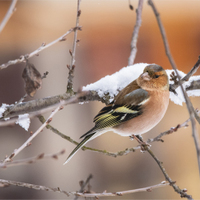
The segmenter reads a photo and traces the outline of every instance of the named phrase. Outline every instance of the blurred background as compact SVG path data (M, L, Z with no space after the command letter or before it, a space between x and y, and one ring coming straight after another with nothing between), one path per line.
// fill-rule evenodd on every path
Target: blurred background
M79 151L76 155L67 165L63 166L65 159L75 146L49 130L45 129L32 141L32 145L22 151L15 159L27 158L44 153L55 153L65 149L66 153L57 160L49 159L40 161L34 164L0 169L0 179L12 180L53 187L59 187L67 191L76 191L80 190L79 181L87 178L91 172L94 176L91 182L92 190L96 192L111 191L113 192L139 188L157 184L164 180L164 176L155 162L148 153L135 152L124 156L115 158L88 151ZM81 87L113 73L127 65L130 52L130 42L136 18L135 10L138 4L136 0L131 1L135 11L129 10L129 1L81 0L81 11L80 24L83 30L78 32L78 38L81 42L77 44L74 86L75 91ZM77 1L72 0L44 0L36 1L17 1L17 9L0 35L0 64L34 51L44 42L48 43L56 39L75 26ZM187 73L195 64L200 53L200 1L188 0L166 0L160 1L154 0L165 28L172 54L179 70ZM153 143L151 149L163 163L167 172L180 188L187 188L188 192L195 199L200 199L200 182L195 147L190 126L163 138L165 143L157 142ZM70 34L65 42L60 42L29 59L42 74L48 70L49 74L43 81L42 89L37 92L33 99L62 94L66 91L68 72L66 65L70 63L69 49L72 49L73 39L73 34ZM138 50L135 63L156 63L167 69L172 69L165 53L163 43L155 17L150 6L144 1L142 20L137 46ZM99 102L91 102L81 105L68 105L54 117L51 123L58 130L76 140L93 126L92 119L104 105ZM0 71L0 103L12 104L19 100L24 94L24 85L21 75L26 64L20 63L9 67ZM0 129L0 160L27 141L31 131L36 131L41 124L37 118L31 120L31 126L27 132L17 125ZM142 135L145 141L185 121L189 116L185 105L179 106L170 101L169 108L163 120L152 130L147 134ZM39 198L52 199L73 198L57 193L10 186L6 188L0 188L0 199L35 199ZM138 146L136 142L109 132L89 143L88 146L107 150L113 152L123 150L128 147ZM172 187L167 186L148 192L137 193L109 199L180 199L179 195L173 191ZM3 19L12 1L0 1L0 22ZM191 98L195 108L199 106L199 98ZM48 117L50 113L46 113L44 117Z

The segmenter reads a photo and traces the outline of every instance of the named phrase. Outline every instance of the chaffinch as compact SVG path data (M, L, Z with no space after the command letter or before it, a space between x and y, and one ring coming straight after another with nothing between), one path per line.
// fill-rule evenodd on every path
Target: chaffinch
M66 164L75 154L75 153L89 141L99 136L108 131L112 131L122 136L140 135L150 130L160 122L164 115L167 109L169 101L169 86L168 77L164 69L160 66L153 64L146 66L143 72L139 77L124 88L118 94L111 103L106 106L95 116L94 120L95 126L79 138L84 138L76 147L71 153L64 164Z

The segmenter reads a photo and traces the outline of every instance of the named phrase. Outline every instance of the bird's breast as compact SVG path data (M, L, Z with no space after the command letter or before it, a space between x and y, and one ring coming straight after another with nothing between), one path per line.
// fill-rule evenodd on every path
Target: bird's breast
M113 131L118 134L122 136L130 136L133 134L139 134L139 135L147 132L157 125L163 117L167 109L169 102L169 91L155 92L155 91L150 94L150 99L143 105L142 106L142 114L123 123L113 128Z

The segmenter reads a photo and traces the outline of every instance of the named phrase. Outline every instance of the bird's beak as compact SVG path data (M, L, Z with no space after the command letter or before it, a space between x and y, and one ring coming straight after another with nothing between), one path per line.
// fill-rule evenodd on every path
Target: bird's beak
M143 72L145 73L141 74L141 77L143 80L150 81L150 77L148 73L149 72Z

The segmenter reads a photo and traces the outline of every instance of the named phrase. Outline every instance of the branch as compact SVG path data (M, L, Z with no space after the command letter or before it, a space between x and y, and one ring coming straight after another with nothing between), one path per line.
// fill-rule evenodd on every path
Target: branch
M20 58L13 60L11 60L4 64L0 65L0 70L8 67L8 66L20 63L26 61L26 59L28 59L34 56L34 55L38 55L38 53L47 48L59 42L64 41L66 40L66 36L70 34L70 33L75 31L76 30L81 30L81 29L80 25L79 27L75 27L70 29L63 35L57 39L48 44L43 43L38 49L29 54L24 55L20 56Z
M49 158L58 159L58 156L63 155L65 152L65 150L63 150L57 153L51 154L45 154L43 153L37 156L29 158L18 160L8 162L4 163L0 163L0 168L5 168L13 166L21 165L30 164L34 163L40 160Z
M3 162L4 163L8 162L21 152L25 147L29 146L31 141L42 131L45 126L51 122L54 115L60 110L60 106L56 108L51 114L45 122L45 123L41 125L39 129L30 137L29 138L26 142L17 149L15 149L11 155L6 158Z
M155 185L142 188L130 190L124 191L115 192L111 192L107 193L109 192L97 193L78 193L80 192L72 193L78 196L85 197L85 198L89 197L91 198L93 197L98 199L99 197L116 196L123 196L123 195L135 193L140 192L150 192L154 189L162 187L167 186L170 184L165 181L164 181L159 184Z
M162 172L165 177L165 178L170 184L170 186L172 186L175 192L179 193L181 196L182 197L186 198L191 200L192 198L192 196L187 194L187 189L185 189L181 190L175 183L177 182L173 181L172 180L167 173L163 165L162 164L162 163L154 154L150 149L150 145L144 142L143 142L142 138L139 138L134 135L131 136L136 139L140 145L141 146L141 150L143 151L147 151L157 163Z
M157 20L159 27L163 40L165 48L166 54L170 62L172 67L174 70L176 74L184 97L186 102L187 108L189 113L192 126L192 136L193 136L197 154L198 165L199 169L199 176L200 174L200 141L198 133L196 126L195 118L197 119L200 124L200 119L198 115L196 113L189 98L182 85L180 76L177 70L175 63L171 54L170 51L166 35L164 27L161 21L160 16L152 0L148 0L149 5L151 6L153 10ZM198 65L197 67L198 69L199 64L196 65Z
M195 90L200 89L200 80L196 80L198 81L192 81L190 85L187 87L186 86L186 91Z
M134 30L132 35L131 44L131 50L130 55L128 61L128 66L133 64L136 56L137 50L137 42L139 31L142 21L142 12L143 4L143 0L139 0L138 7L136 10L136 23L134 27Z
M12 2L5 16L0 25L0 34L1 32L4 28L7 23L12 15L16 10L15 5L16 7L17 0L12 0Z
M67 192L59 188L60 187L54 188L38 185L21 182L13 181L8 180L0 179L0 183L6 186L11 185L17 186L24 187L37 190L47 191L58 192L64 194L68 196L71 195L85 197L92 197L96 198L105 196L120 196L133 193L140 192L150 192L154 189L167 186L170 184L166 182L167 181L164 181L159 184L147 187L136 189L124 191L114 192L109 193L105 192L101 193L93 193L91 194L87 193L71 192Z
M90 188L89 182L91 178L92 180L93 176L91 173L87 178L86 181L80 181L80 185L81 187L78 193L87 193L85 192L90 193L91 193ZM74 199L75 200L77 200L79 196L77 194ZM86 192L85 188L88 184L88 189Z
M48 191L56 192L64 194L68 196L70 195L69 193L59 188L60 187L54 188L49 187L38 185L32 184L21 182L16 181L12 181L8 180L0 179L0 183L6 186L6 187L10 185L18 186L23 187L24 187L37 190Z
M109 98L110 100L109 94L105 95L104 97L100 97L96 91L89 91L85 92L77 93L74 95L72 95L68 93L66 93L50 97L42 98L43 99L38 99L26 102L23 102L19 104L13 105L8 106L6 111L3 113L3 117L0 119L4 118L17 116L21 114L29 113L44 110L42 109L47 109L48 107L55 106L61 102L59 101L70 101L70 99L73 100L73 98L76 98L76 101L71 101L71 103L79 103L91 101L96 101L94 100L100 101L107 104L109 103ZM0 121L0 127L1 125L2 121L1 123Z
M148 147L147 145L145 149L148 152L157 163L159 167L164 175L166 180L168 181L173 188L175 192L179 193L181 197L188 198L186 199L192 200L192 196L187 194L186 192L188 191L185 189L181 190L169 176L166 171L162 164L163 163L159 161L159 160L154 154Z
M126 155L131 152L135 152L135 150L139 149L139 147L129 148L127 148L124 150L116 152L109 152L105 150L101 150L92 148L85 146L84 147L83 145L82 150L89 150L95 152L101 153L104 154L108 156L114 157ZM46 124L46 128L50 130L58 135L64 139L70 142L75 145L78 145L79 143L68 136L62 133L58 130L52 126L48 124L47 126ZM42 124L43 123L46 121L44 117L40 115L39 117L38 115L38 118Z
M70 66L68 66L69 71L68 80L67 89L67 93L73 93L73 82L75 63L75 59L76 45L77 41L78 43L77 36L77 30L75 30L74 33L73 49L72 52L70 49L71 61ZM80 26L79 25L79 18L81 13L80 6L80 0L77 0L77 10L76 23L76 27Z
M28 117L31 118L42 114L43 113L47 113L45 112L51 111L56 108L59 107L63 108L61 107L68 105L68 104L77 103L79 98L81 98L79 97L85 93L86 92L84 92L76 94L76 96L69 97L69 98L65 100L61 100L57 103L54 104L50 106L47 106L37 111L37 110L28 114ZM2 126L6 126L15 124L17 122L17 118L11 118L13 119L9 119L0 121L0 127ZM20 120L26 119L27 117L27 113L25 116L21 116ZM13 105L16 106L21 105L19 104L15 104L17 105ZM11 112L13 112L14 108L13 107L13 111L11 108Z
M179 129L184 127L188 127L189 126L188 123L190 120L190 118L188 119L184 122L181 124L179 124L175 127L173 127L166 131L161 133L157 136L155 138L149 139L148 138L147 143L150 143L155 141L159 141L163 142L165 141L160 138L163 137L165 135L167 135L177 131ZM199 114L200 112L199 110L195 111Z
M199 56L197 61L193 68L179 81L175 83L170 85L170 91L174 92L176 88L185 82L188 81L191 76L194 75L200 66L200 56ZM187 87L186 90L199 89L200 89L199 83L200 79L199 81L193 81L190 86Z
M134 152L139 149L141 148L137 146L138 147L127 148L124 150L123 150L116 152L110 152L106 150L104 150L96 149L85 146L84 147L83 145L82 150L89 150L94 152L101 153L108 156L115 157L113 158L120 156L126 155L130 153L130 152ZM174 132L179 131L177 130L184 127L188 127L188 123L190 120L190 118L181 124L179 124L175 127L173 127L166 131L159 134L159 135L152 139L148 139L147 142L147 143L151 143L157 141L165 142L161 139L163 136L168 135ZM60 132L60 131L49 124L45 126L47 127L46 128L50 130L64 139L70 142L75 145L77 145L80 143L74 140L70 137ZM39 115L38 118L39 119L41 123L45 123L46 120L45 119L42 115ZM197 113L200 113L200 111L197 111Z

